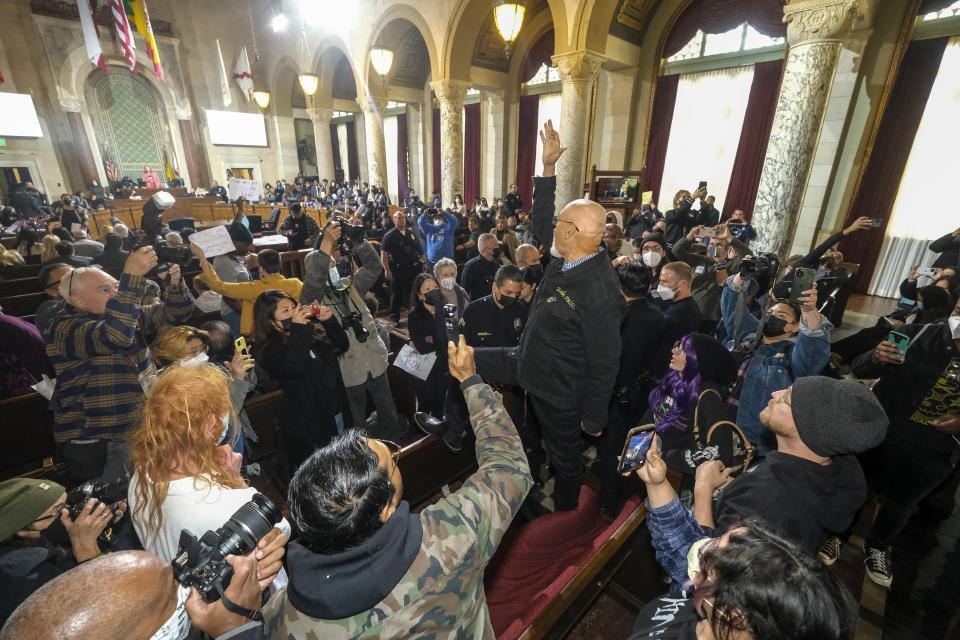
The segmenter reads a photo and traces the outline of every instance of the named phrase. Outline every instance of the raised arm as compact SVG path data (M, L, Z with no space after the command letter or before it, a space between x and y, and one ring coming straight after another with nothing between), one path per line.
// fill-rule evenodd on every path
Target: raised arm
M559 133L553 128L552 120L548 120L540 134L543 145L542 159L543 163L543 174L541 178L534 177L534 192L530 215L534 233L544 247L550 248L553 243L553 232L554 228L553 219L555 213L556 163L567 148L562 146L560 142Z
M937 253L941 253L952 248L956 248L960 237L960 227L958 229L939 238L929 245L929 251Z
M371 289L384 271L384 267L376 250L369 242L365 242L354 249L355 255L361 266L355 272L352 279L352 285L362 297Z

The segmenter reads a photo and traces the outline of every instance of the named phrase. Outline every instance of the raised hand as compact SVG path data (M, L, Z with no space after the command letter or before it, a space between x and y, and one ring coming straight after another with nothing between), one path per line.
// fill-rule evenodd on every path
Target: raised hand
M871 228L871 220L869 217L861 216L848 227L843 230L843 235L845 236L857 231Z
M448 344L448 359L450 372L461 383L476 374L476 368L474 360L474 349L466 344L465 337L461 334L459 337L459 345L451 341Z
M553 127L552 120L548 120L541 131L540 136L543 145L542 158L543 165L546 173L547 167L554 168L558 160L568 148L561 145L559 134Z

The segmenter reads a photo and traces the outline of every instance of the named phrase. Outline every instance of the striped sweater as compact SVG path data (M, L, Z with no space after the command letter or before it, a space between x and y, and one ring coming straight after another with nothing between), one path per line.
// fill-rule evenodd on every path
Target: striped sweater
M56 372L54 437L58 444L77 438L122 439L131 433L138 422L145 397L138 375L152 367L150 354L139 325L141 321L146 333L154 333L163 324L186 323L193 313L193 298L184 281L167 287L167 301L142 308L141 303L146 283L145 277L122 274L117 295L108 301L104 315L96 315L81 311L69 304L52 318L44 335L48 357Z

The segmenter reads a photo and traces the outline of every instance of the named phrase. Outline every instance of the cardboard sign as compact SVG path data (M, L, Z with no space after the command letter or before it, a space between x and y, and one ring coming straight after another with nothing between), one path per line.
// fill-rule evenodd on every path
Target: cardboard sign
M436 361L437 357L437 353L422 354L416 353L411 345L406 344L400 351L394 361L394 365L422 380L426 380Z
M259 200L259 196L260 186L258 182L254 180L247 180L230 177L228 180L228 196L231 202L242 196L249 201L255 201Z
M653 191L646 191L642 193L641 200L641 205L648 205L652 204Z
M196 232L191 235L189 239L191 244L195 244L201 248L206 258L210 258L232 252L236 248L225 225L222 225Z

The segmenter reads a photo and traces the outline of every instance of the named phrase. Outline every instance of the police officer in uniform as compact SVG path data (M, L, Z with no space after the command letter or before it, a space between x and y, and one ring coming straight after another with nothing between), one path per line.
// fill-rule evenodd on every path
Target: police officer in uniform
M513 265L504 265L497 270L490 295L475 300L469 304L464 312L462 330L468 345L475 347L513 347L519 344L520 338L528 313L528 306L520 298L522 277L519 269Z
M478 255L467 262L464 268L461 279L461 286L466 290L472 301L490 295L495 276L502 263L499 258L502 253L495 235L488 233L479 235L477 242Z
M407 225L407 220L402 209L393 213L394 228L386 233L381 244L381 256L384 269L385 278L391 282L390 293L390 315L393 323L398 324L400 320L400 307L405 301L409 300L413 281L417 275L423 271L426 257L421 246L413 232Z

